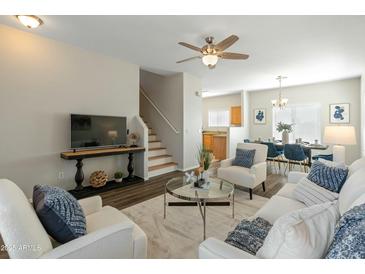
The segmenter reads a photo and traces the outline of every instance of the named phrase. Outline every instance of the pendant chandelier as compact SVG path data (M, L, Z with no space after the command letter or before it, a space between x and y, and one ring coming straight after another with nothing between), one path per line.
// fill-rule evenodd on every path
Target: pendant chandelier
M287 105L288 101L288 99L286 98L282 98L282 80L288 78L284 76L279 76L275 79L279 81L279 95L278 100L271 100L272 104L272 106L277 108L282 109Z

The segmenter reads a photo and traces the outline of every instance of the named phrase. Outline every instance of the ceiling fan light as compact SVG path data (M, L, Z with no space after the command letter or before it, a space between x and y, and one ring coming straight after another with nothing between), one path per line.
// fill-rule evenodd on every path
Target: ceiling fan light
M272 105L274 108L277 104L277 100L271 100Z
M20 22L20 23L29 28L36 28L43 24L43 22L39 17L32 15L16 15L16 17Z
M215 66L217 64L218 60L218 56L214 55L206 55L202 57L202 61L204 65L209 66Z

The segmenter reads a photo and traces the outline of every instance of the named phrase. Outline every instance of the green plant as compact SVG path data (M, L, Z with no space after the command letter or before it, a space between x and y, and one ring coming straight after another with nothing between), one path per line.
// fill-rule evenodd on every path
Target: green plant
M213 155L211 151L207 149L202 145L201 145L198 147L197 160L200 166L201 167L205 170L204 171L208 170L213 159Z
M287 131L289 133L291 133L292 132L294 128L294 124L286 124L282 122L279 122L276 127L276 129L278 132Z
M117 172L115 172L114 177L115 179L119 179L123 178L123 174L124 176L123 172L119 171Z

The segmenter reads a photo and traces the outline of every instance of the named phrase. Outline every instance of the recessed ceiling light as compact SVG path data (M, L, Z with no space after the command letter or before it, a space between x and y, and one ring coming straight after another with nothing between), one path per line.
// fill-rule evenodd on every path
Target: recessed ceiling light
M25 26L29 28L36 28L43 24L43 21L38 17L34 15L16 15L16 18Z

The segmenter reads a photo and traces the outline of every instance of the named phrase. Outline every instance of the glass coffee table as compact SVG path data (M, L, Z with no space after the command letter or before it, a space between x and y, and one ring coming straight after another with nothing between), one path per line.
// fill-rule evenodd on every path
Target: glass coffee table
M194 183L187 180L186 177L176 177L168 181L165 186L164 201L164 220L166 217L166 206L198 206L203 220L203 238L206 239L206 206L230 206L232 202L232 218L234 218L234 185L216 178L210 178L206 184L201 188L194 187ZM167 193L184 201L180 202L167 202Z

